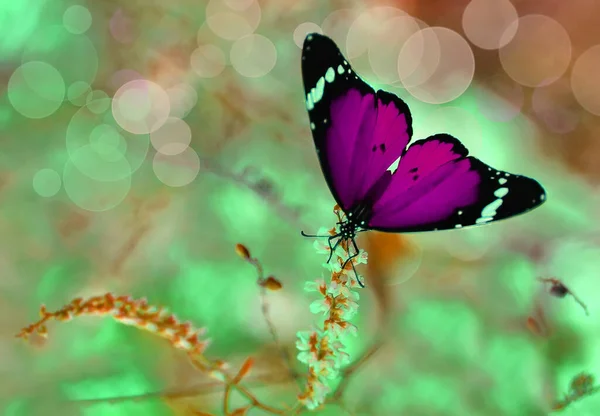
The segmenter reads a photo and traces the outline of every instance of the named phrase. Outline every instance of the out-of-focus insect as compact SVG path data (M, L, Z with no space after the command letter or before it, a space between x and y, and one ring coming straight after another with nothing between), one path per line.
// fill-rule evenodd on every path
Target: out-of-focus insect
M571 295L576 302L583 308L585 313L589 316L589 313L586 305L561 281L555 278L538 278L538 281L545 283L549 283L550 285L549 293L553 296L560 298L566 297L567 295Z

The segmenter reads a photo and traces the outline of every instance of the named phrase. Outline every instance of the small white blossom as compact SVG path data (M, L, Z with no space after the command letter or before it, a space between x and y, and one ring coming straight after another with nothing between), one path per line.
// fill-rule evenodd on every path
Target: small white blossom
M327 313L331 308L331 302L330 298L326 297L322 299L314 301L310 304L310 310L312 314Z
M346 298L353 300L358 301L360 297L359 293L350 289L346 284L341 284L336 281L332 281L327 288L327 292L335 296L341 295Z
M357 256L354 258L355 262L355 264L367 264L368 260L368 253L362 249L360 249L359 252L358 256Z
M327 285L324 279L322 278L321 278L314 281L305 282L304 289L307 292L321 292L321 288L327 289Z
M347 334L357 336L357 327L349 322L338 323L340 322L332 322L327 324L328 326L327 330L335 337L338 338L342 336Z

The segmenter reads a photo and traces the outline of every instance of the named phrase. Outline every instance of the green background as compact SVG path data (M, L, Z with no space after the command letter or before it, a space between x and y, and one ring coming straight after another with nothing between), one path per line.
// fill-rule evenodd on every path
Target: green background
M360 10L367 6L357 2L260 2L261 18L255 32L272 41L276 55L276 66L262 77L243 76L258 69L231 54L234 41L215 34L207 23L207 2L92 2L21 0L0 3L0 135L2 146L0 154L0 408L3 415L184 415L190 407L220 413L220 390L204 387L189 397L167 400L159 392L180 391L211 380L193 370L166 342L108 319L85 317L66 324L49 324L49 342L36 348L13 338L20 328L36 320L40 303L56 310L73 298L110 292L147 298L200 327L206 327L213 342L206 355L239 364L247 355L258 357L255 373L285 374L261 315L254 270L235 255L234 245L241 241L285 287L268 295L282 342L293 351L296 331L308 329L313 319L307 306L315 299L302 290L305 281L321 277L323 259L299 233L333 225L333 202L320 171L311 138L302 93L299 47L294 43L294 29L306 20L320 24L331 12L343 7ZM559 157L545 151L545 128L525 110L508 122L490 120L481 107L494 109L497 100L476 73L472 86L458 99L439 105L421 103L402 88L382 85L372 72L364 75L375 86L392 90L407 101L413 113L415 138L442 131L457 135L481 159L497 168L536 177L547 188L548 202L541 208L520 218L479 228L401 237L411 248L388 252L385 274L364 268L367 288L361 291L358 338L347 341L354 358L371 343L380 322L381 293L371 289L382 284L388 304L388 344L352 379L345 403L358 414L391 415L543 415L579 371L598 371L596 309L598 242L595 231L597 200L593 186ZM177 159L153 170L154 149L148 134L114 133L117 125L108 108L123 79L114 75L123 70L134 71L164 88L185 84L197 94L182 116L192 132L190 147L198 159ZM293 384L260 381L249 385L269 404L293 403ZM536 277L559 277L589 306L589 318L571 298L551 298ZM222 52L223 64L206 62L201 75L189 63L198 45L212 45ZM589 397L567 408L565 415L598 415L599 397ZM529 331L525 321L542 310L548 327L543 337ZM94 128L112 125L111 133L94 140ZM452 119L455 110L468 116L472 126ZM333 405L318 414L342 414ZM106 158L78 150L87 145ZM134 117L139 108L132 106L121 111ZM168 181L191 182L184 186L170 186ZM360 237L361 248L376 247ZM117 399L149 394L137 400ZM189 175L198 161L197 176Z

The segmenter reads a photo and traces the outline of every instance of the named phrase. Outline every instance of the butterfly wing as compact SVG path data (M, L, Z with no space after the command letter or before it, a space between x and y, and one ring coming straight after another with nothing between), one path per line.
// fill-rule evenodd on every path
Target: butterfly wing
M342 209L347 212L356 204L363 200L368 192L384 172L405 150L412 135L412 118L407 105L395 95L382 91L375 91L358 77L333 41L327 37L317 34L309 34L304 42L302 54L302 70L306 103L315 146L324 176L335 199Z
M446 134L439 134L415 142L403 153L397 169L393 174L388 171L383 174L376 185L372 202L372 212L367 228L381 231L398 232L428 231L459 228L474 225L479 225L511 217L536 208L545 201L546 195L542 186L534 179L497 170L468 155L468 151L458 139Z

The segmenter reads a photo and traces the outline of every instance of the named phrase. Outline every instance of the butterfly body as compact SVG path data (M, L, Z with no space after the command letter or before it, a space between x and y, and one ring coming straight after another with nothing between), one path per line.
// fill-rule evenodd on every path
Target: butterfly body
M411 112L406 103L394 94L380 90L376 91L358 76L332 40L320 34L309 34L304 43L302 55L302 71L305 90L305 100L315 147L325 179L334 198L345 214L338 237L352 240L358 231L373 230L388 232L412 232L446 230L486 224L526 212L542 204L547 197L543 188L535 179L498 170L469 155L466 147L456 137L441 133L411 143L413 133Z

